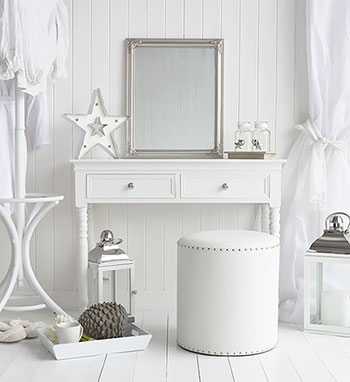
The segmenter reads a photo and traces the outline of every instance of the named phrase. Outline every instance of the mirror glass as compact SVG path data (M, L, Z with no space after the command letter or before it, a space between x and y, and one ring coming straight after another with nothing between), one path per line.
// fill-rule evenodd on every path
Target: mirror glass
M215 123L215 49L201 48L190 48L149 47L136 50L135 55L135 98L134 119L136 136L135 137L135 150L152 149L186 150L205 149L209 150L214 147L215 136L213 127Z
M136 47L132 48L132 55L129 70L129 115L131 116L129 130L129 153L136 157L141 155L169 157L176 156L186 157L186 153L192 156L213 156L220 155L221 136L220 121L221 106L217 102L222 99L218 96L218 64L218 50L215 44L211 46L207 43L203 46L199 43L191 45L187 40L183 45L179 42L172 44L168 41L164 44L143 40Z

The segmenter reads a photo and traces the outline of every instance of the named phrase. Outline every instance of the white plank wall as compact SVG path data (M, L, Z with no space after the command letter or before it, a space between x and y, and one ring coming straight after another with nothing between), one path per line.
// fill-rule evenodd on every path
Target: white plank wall
M307 95L304 34L304 0L65 0L69 11L71 35L71 46L67 64L69 79L56 84L48 90L53 136L53 146L29 155L28 191L62 193L66 198L39 226L32 247L32 257L39 279L50 293L67 296L76 290L76 259L74 245L75 213L74 208L74 187L71 166L67 161L74 156L80 133L61 118L61 114L66 112L85 113L88 107L91 91L99 86L102 90L106 105L110 113L125 114L125 52L124 39L128 37L212 37L225 39L225 149L233 149L234 130L238 120L267 120L273 133L273 146L281 157L285 157L294 137L293 125L303 121L307 113ZM255 206L186 205L182 206L150 205L114 206L95 207L95 233L97 238L102 229L109 228L124 239L124 246L136 261L136 284L142 295L152 298L174 292L176 287L176 241L181 235L192 231L222 228L253 228ZM8 265L9 244L1 227L1 274ZM117 134L119 145L124 152L125 131L122 127ZM95 150L91 157L106 157L102 150ZM118 280L122 289L126 284L125 278L121 276Z

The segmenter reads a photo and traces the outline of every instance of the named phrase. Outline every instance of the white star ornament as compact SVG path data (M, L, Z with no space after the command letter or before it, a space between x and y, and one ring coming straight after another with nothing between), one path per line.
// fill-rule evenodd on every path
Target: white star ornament
M111 156L115 159L119 159L118 148L114 135L114 131L120 127L129 118L125 116L114 116L108 115L105 107L100 89L95 89L92 96L90 106L87 114L64 114L63 117L70 122L77 126L85 132L78 147L76 157L79 159L83 158L92 148L98 145Z

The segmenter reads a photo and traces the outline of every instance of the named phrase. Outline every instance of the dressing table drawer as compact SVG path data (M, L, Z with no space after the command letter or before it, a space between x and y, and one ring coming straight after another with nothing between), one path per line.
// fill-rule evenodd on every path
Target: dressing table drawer
M87 198L92 199L110 199L114 198L127 199L147 198L154 199L175 198L175 175L169 174L154 175L152 174L96 174L92 175L87 175Z
M270 178L268 174L259 175L255 172L249 176L249 173L239 174L226 173L209 175L185 174L181 176L181 198L201 198L230 199L241 199L248 200L269 198Z

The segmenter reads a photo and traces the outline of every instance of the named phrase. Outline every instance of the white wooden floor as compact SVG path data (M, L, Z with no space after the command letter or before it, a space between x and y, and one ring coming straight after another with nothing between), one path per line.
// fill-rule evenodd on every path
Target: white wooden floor
M290 382L294 381L317 382L350 382L350 339L345 338L303 333L297 325L281 323L279 333L279 345L272 351L258 356L238 357L215 357L199 355L186 351L176 346L175 314L162 311L148 311L137 314L137 323L153 334L152 340L146 352L122 354L113 354L79 359L56 361L36 339L10 344L0 344L0 382L26 382L33 381L44 382L48 381L91 382L101 381L106 382L127 382L131 381L142 382L197 382L233 382ZM33 320L43 320L47 322L54 322L51 313L47 311L23 313L21 317ZM0 316L0 320L15 318L14 314L3 312Z

